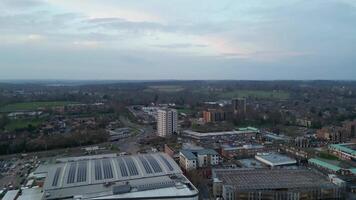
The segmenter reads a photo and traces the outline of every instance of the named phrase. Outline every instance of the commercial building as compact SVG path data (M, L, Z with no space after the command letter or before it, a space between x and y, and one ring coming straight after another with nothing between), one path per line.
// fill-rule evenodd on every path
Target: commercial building
M265 146L256 144L244 144L246 145L239 146L225 145L221 145L221 154L223 157L230 158L239 158L250 157L255 155L258 153L267 151L267 149Z
M211 149L185 149L180 151L179 157L180 165L185 171L189 171L195 169L203 167L213 166L217 165L221 163L221 158L220 156L215 150Z
M96 199L100 200L107 199L173 199L198 200L198 191L184 175L179 167L168 155L161 153L154 153L152 154L140 154L132 156L100 157L88 157L65 160L62 162L47 166L48 170L44 186L44 199Z
M177 132L178 120L178 115L176 110L174 109L162 109L157 111L157 132L158 136L163 137L168 137Z
M281 199L288 200L311 199L343 199L344 192L344 188L332 183L328 178L314 171L306 169L214 169L212 173L213 179L213 192L215 198L221 197L225 200L246 199L262 200L263 199Z
M276 153L272 152L274 153L257 153L259 154L255 155L255 159L267 165L272 168L286 166L294 165L298 162L296 160L287 156Z
M351 160L352 160L356 161L356 143L347 143L343 144L333 144L328 147L330 152L335 155L342 159Z
M256 137L256 134L259 133L259 130L255 128L251 127L246 127L248 128L240 128L237 130L228 131L214 132L198 132L190 130L184 130L183 132L183 136L198 140L204 140L217 139L225 137L244 137L249 138Z

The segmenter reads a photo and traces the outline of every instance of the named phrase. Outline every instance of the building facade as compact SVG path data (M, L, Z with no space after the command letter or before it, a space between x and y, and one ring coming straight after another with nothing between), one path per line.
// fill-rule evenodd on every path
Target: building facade
M168 137L177 132L178 120L178 115L176 110L174 109L161 109L163 110L158 110L157 115L157 135L161 137Z
M203 121L206 123L216 122L223 121L227 120L228 117L226 116L228 115L225 111L216 109L209 109L205 111L203 111Z
M329 142L332 143L339 143L347 141L349 138L347 133L346 133L342 127L324 127L326 128L319 129L316 134L318 139L324 140Z
M189 149L185 149L180 151L179 160L180 166L186 171L194 170L195 169L204 167L215 166L221 163L221 158L219 154L214 150L210 149L199 149L193 150Z
M246 112L246 99L242 98L236 98L238 99L233 99L232 102L233 110L235 115L238 114L245 114Z

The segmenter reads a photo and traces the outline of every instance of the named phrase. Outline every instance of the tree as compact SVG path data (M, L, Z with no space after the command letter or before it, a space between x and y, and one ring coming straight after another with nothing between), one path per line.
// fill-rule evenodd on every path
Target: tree
M3 114L1 115L0 116L0 130L3 130L5 127L10 121L10 119L5 115L7 114Z

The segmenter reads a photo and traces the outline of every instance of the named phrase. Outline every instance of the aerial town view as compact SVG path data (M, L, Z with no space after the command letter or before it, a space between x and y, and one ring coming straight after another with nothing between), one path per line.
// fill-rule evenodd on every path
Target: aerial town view
M347 0L292 0L288 1L206 0L189 1L139 0L0 0L0 200L156 200L315 200L356 200L356 2Z

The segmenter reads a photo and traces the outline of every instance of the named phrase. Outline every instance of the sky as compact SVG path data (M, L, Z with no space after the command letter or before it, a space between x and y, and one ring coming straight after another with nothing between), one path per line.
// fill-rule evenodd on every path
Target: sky
M235 80L313 80L317 79L356 80L356 0L195 0L0 0L0 79L21 79L140 80L171 79L188 80L211 79L220 80L224 79Z

